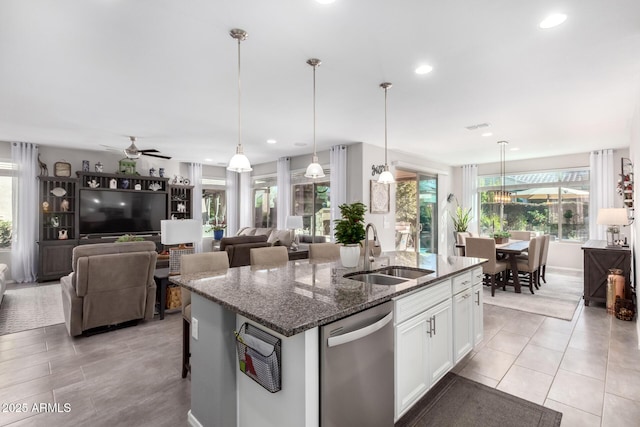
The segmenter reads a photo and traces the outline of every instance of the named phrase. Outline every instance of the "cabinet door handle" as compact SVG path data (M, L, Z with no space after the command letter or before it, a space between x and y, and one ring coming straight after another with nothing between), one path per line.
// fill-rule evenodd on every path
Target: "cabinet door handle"
M436 316L435 315L433 316L432 317L433 334L435 337L436 333Z
M428 337L432 337L432 317L425 321L428 322L429 326L427 332L427 334L430 336Z
M480 291L478 291L480 290L476 291L477 298L476 303L479 307L480 303Z

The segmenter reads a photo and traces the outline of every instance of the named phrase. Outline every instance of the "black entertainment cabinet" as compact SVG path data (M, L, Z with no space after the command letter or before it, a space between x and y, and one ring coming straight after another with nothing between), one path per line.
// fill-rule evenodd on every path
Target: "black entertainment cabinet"
M113 230L112 236L83 234L80 225L80 191L85 190L92 190L86 194L101 194L98 192L143 193L164 194L165 198L162 219L173 218L191 218L191 210L192 186L170 185L168 178L133 175L83 172L76 172L77 178L49 177L40 177L39 203L38 282L56 280L72 271L72 258L73 248L82 244L114 242L119 235L125 234L129 231ZM143 239L155 242L158 248L161 249L160 236L156 233L142 233ZM184 210L177 215L177 204L184 204ZM63 233L66 229L66 239Z

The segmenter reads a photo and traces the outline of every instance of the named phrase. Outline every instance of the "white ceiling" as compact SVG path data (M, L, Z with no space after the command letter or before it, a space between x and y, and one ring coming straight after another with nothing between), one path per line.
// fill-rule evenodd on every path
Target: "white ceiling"
M389 148L452 165L498 161L497 139L511 141L508 159L540 157L629 146L631 117L640 100L640 0L534 0L339 0L325 7L312 0L1 0L0 5L0 140L30 141L46 145L102 149L101 144L125 148L130 135L137 135L139 149L156 148L178 160L225 164L234 152L237 139L237 43L227 33L234 27L245 29L250 37L242 44L243 144L252 164L312 151L312 70L305 60L315 56L323 61L317 72L317 142L319 151L338 143L362 142L384 146L384 92L377 85L386 80L395 85L389 91ZM567 13L567 22L553 29L541 30L536 25L551 12ZM412 71L424 61L434 67L434 72L420 77ZM465 126L487 122L491 127L470 131ZM274 145L265 144L270 137L279 141ZM492 137L479 136L490 130Z

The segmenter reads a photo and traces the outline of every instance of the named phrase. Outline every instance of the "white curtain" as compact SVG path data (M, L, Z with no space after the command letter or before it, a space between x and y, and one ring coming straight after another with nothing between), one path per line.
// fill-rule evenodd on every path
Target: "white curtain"
M240 227L251 227L253 224L253 210L254 212L251 188L251 172L240 173Z
M192 208L193 218L203 222L202 205L202 165L198 163L188 163L188 173L190 182L193 186L192 195ZM202 252L202 241L194 242L195 246L195 251L198 253Z
M613 150L611 149L590 152L590 179L589 212L589 238L597 240L606 240L606 225L597 225L597 215L600 208L614 208L614 197L616 193L616 187L614 165Z
M239 228L239 188L240 174L232 171L226 171L226 190L227 210L226 214L227 236L234 236L237 232Z
M330 227L331 241L335 241L334 234L334 228L335 220L340 219L340 213L339 206L347 202L347 145L336 145L331 147L330 154L330 188L331 194L330 199L331 207L330 211L331 215Z
M477 165L462 165L462 194L460 202L463 209L467 209L471 208L472 219L469 225L468 231L475 233L479 233L478 220L479 216L478 201L478 197L477 193L478 189L478 169Z
M290 157L280 157L277 162L277 228L281 230L286 229L286 217L291 214L291 184L290 161Z
M39 208L38 185L36 177L39 172L37 160L38 146L30 143L23 143L15 142L11 148L12 162L14 166L12 184L12 223L11 274L13 279L18 283L35 282L37 277L37 251L36 242L38 238L38 216Z

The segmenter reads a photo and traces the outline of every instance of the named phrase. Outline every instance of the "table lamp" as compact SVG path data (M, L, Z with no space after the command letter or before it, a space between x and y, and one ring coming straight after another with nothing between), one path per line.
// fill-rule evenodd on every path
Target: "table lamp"
M296 230L303 228L303 216L287 216L285 225L287 229L293 229L294 234L291 246L291 250L297 250L299 245L298 234L297 236Z
M185 243L192 243L202 239L202 226L200 220L190 219L182 220L161 220L161 243L164 245L180 245L176 248L170 248L170 259L169 263L170 269L169 275L173 275L180 274L180 256L187 254L191 254L195 252L194 247L186 247Z
M607 247L617 247L621 246L620 237L620 225L628 225L629 222L626 208L602 208L598 210L597 221L597 225L607 225Z

